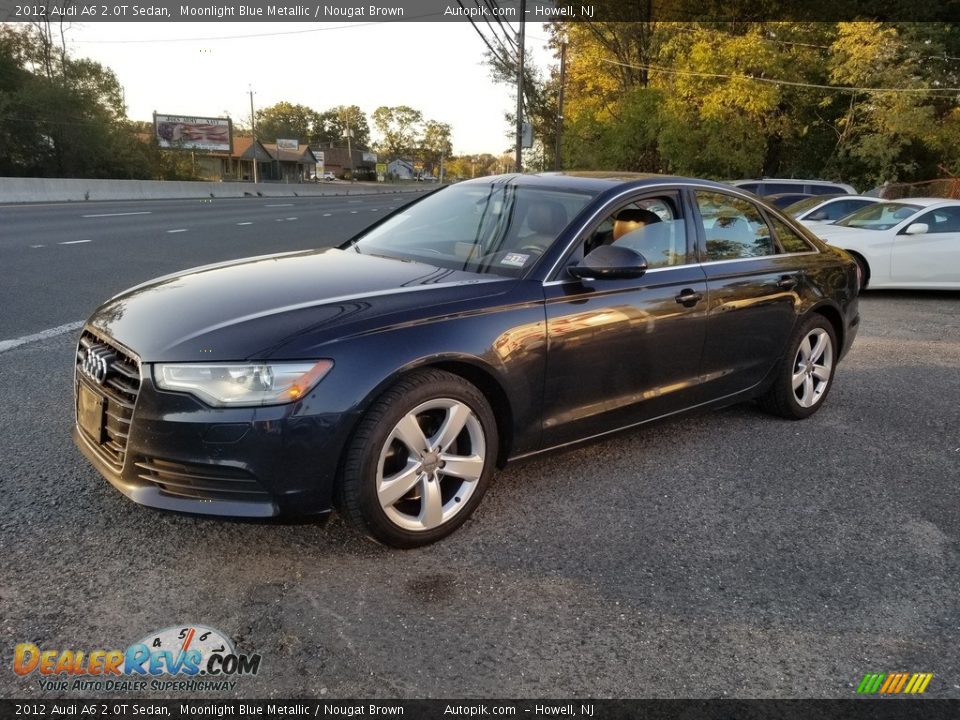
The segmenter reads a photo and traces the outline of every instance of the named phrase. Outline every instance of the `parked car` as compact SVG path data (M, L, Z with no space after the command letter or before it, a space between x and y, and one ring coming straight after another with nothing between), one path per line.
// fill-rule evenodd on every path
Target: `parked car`
M776 194L763 196L764 200L771 205L779 209L783 209L790 205L802 200L810 198L815 196L805 193L780 193Z
M821 224L834 222L841 219L865 206L881 202L880 198L858 195L839 194L826 196L813 196L784 207L783 211L808 228L814 229Z
M937 198L911 198L899 201L881 202L867 206L832 224L819 225L815 232L830 244L847 250L857 261L862 277L862 287L912 289L960 289L960 201Z
M324 181L333 181L337 179L334 173L330 171L327 171L321 176Z
M819 195L844 193L849 194L856 194L856 190L850 185L834 182L815 180L793 179L777 179L766 178L751 180L739 180L731 181L730 184L741 189L749 191L761 196L784 193L798 192L806 194Z
M548 174L481 178L441 188L392 214L337 248L269 255L201 267L145 282L107 301L85 322L76 352L74 441L113 486L139 504L170 510L228 516L324 515L335 507L369 536L395 547L416 547L442 538L462 524L479 504L495 467L514 460L681 413L756 399L769 411L790 419L806 418L821 407L859 326L856 265L845 252L829 247L757 198L727 185L689 179L623 175Z

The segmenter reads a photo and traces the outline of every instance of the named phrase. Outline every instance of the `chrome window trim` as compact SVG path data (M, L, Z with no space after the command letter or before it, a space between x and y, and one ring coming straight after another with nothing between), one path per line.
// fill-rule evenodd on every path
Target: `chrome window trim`
M547 273L547 278L553 277L555 273L559 271L561 262L578 242L583 240L581 235L602 213L606 209L625 197L634 194L640 194L648 190L654 191L660 189L689 188L726 193L755 204L757 198L751 193L740 190L735 186L717 188L711 185L689 182L670 182L644 186L640 188L634 187L617 194L583 222L557 260ZM795 253L783 253L752 258L742 258L719 261L708 261L650 269L644 275L661 270L735 262L739 262L780 257L790 257L814 254L821 254L819 248L807 252ZM542 281L543 287L568 283L577 280L562 279L555 279Z
M648 269L641 277L645 277L651 274L668 270L684 269L700 267L701 263L685 263L685 264L652 268ZM573 278L568 279L545 281L543 283L543 287L560 285L581 282L580 280Z
M752 257L723 260L710 260L700 263L701 266L711 265L715 265L762 260L777 258L796 257L800 256L820 254L820 250L813 250L804 252L790 253L781 253Z

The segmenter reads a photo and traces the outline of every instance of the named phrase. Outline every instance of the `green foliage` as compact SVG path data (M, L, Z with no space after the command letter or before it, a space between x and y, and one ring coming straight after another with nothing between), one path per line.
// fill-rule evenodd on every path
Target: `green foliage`
M960 171L960 112L956 88L960 86L960 28L949 23L657 22L655 9L644 23L555 23L549 27L557 47L562 37L568 41L564 130L564 167L660 171L725 179L758 175L834 178L865 188L886 181L914 181Z
M372 114L373 123L381 138L377 146L378 152L385 156L388 160L412 156L417 148L423 120L423 116L421 112L408 106L398 106L394 107L380 106Z
M256 111L256 129L257 137L261 142L274 143L279 139L295 139L302 144L308 144L319 121L319 114L307 106L281 101L275 105Z
M123 178L143 178L149 176L147 153L132 133L125 117L120 86L113 72L90 60L73 60L51 43L51 36L40 27L17 28L3 25L0 29L0 139L4 151L0 155L0 175L21 176Z
M337 146L344 143L348 127L351 134L351 143L353 148L370 148L370 129L366 116L357 105L347 106L340 105L319 114L318 123L314 126L311 142L317 146L333 144Z

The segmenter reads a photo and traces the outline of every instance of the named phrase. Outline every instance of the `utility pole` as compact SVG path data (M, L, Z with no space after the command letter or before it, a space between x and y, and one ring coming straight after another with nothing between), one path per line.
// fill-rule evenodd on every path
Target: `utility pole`
M522 144L523 122L523 93L525 42L525 25L524 21L526 9L526 0L520 0L520 15L518 41L518 56L517 95L516 137L515 158L515 172L522 173Z
M257 145L256 130L252 88L249 89L251 122L252 140L253 164L253 180L256 185L259 181L258 165L257 154Z
M349 124L349 108L346 108L344 114L346 126L346 136L348 147L348 153L350 172L350 180L352 184L354 181L354 167L352 155L351 138L351 132Z
M555 142L555 170L559 171L562 169L561 156L561 141L563 129L563 125L565 74L565 60L567 45L565 38L561 44L560 83L558 101L558 112L556 121Z

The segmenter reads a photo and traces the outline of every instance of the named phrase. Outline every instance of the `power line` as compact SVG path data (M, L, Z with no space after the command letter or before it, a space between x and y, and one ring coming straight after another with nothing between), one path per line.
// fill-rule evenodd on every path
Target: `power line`
M667 74L728 79L748 80L778 85L828 90L838 92L872 92L895 93L960 93L960 88L893 88L859 87L828 85L792 81L746 75L734 75L669 69L653 65L630 64L603 58L603 62L613 65L635 69L642 69Z
M463 9L472 27L484 43L490 52L502 65L507 66L512 63L495 50L479 27L478 27L469 11L465 7L462 0L457 0L457 3L461 9Z

